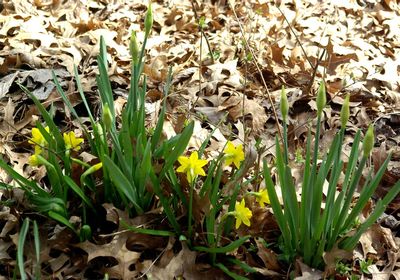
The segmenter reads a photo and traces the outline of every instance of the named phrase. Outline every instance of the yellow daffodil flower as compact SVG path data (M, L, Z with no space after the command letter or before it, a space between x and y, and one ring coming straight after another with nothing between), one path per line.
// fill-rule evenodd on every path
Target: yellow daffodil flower
M198 159L198 155L197 150L190 155L190 157L181 156L178 158L178 162L182 165L175 171L185 173L186 171L188 182L191 183L193 182L197 175L204 176L206 175L203 169L203 165L204 166L209 162L206 160Z
M243 223L247 226L250 226L250 220L252 216L252 211L248 208L245 206L245 202L244 197L241 202L236 202L235 209L235 210L233 213L236 219L236 228L237 230L240 226L242 222Z
M263 190L259 192L255 192L254 195L255 195L257 200L261 207L264 207L265 204L270 204L270 201L268 193L266 189L263 189Z
M72 149L75 151L79 151L81 147L80 148L80 144L84 142L84 139L82 138L76 138L75 132L71 131L68 133L64 133L63 136L65 144L66 149Z
M34 166L38 166L40 163L38 159L36 152L35 154L31 155L28 160L28 164L33 167Z
M230 141L228 141L228 142L225 149L224 148L225 158L225 164L227 165L231 165L233 162L236 167L236 168L240 168L240 163L244 160L244 156L243 145L241 144L235 147L233 143Z
M34 145L35 145L35 154L40 154L42 150L42 147L44 147L48 144L46 140L38 128L32 128L32 138L27 142ZM47 127L46 125L45 129L48 133L50 130L48 126Z

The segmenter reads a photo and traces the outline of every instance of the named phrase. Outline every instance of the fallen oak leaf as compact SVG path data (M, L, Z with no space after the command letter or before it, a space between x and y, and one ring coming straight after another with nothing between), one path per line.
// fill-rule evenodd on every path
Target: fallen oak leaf
M132 233L128 231L127 231L116 234L111 242L103 245L97 245L93 243L88 241L75 245L77 247L83 250L88 253L88 262L98 257L110 257L115 258L118 262L117 267L120 273L121 279L130 279L135 276L136 276L136 272L132 272L129 267L137 262L139 258L141 253L130 251L126 246L127 240Z
M225 100L222 105L218 107L218 110L221 111L227 110L229 112L229 116L235 121L244 116L251 115L253 119L251 120L253 132L258 133L262 131L266 122L268 118L263 107L259 103L254 100L247 99L247 97L244 98L240 96L232 96Z

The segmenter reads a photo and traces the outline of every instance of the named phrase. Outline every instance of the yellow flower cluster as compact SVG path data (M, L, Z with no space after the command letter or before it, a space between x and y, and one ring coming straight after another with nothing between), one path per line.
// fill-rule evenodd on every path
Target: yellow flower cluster
M188 182L191 184L198 175L205 176L205 172L203 168L208 162L207 160L203 160L198 158L198 151L194 151L189 157L181 156L178 158L178 162L182 165L175 170L178 172L186 173ZM225 160L225 164L228 165L235 164L236 168L240 168L240 164L244 159L243 145L239 145L235 147L232 142L228 141L225 150L224 148Z
M40 163L38 156L42 153L42 149L48 146L48 142L47 141L38 128L32 128L32 138L27 142L29 143L33 145L34 145L34 153L33 155L29 157L28 162L31 166L38 166ZM50 131L48 125L45 129L49 134Z
M38 128L32 128L32 138L27 142L34 145L35 153L35 155L39 154L42 152L42 148L47 146L48 145L47 141L42 134ZM45 127L45 130L49 133L49 126Z
M29 157L28 163L32 166L38 166L40 163L40 159L38 156L42 154L43 148L45 148L49 145L47 141L38 128L32 128L32 138L27 142L34 145L34 154ZM81 147L79 146L84 142L84 138L77 138L74 132L72 130L71 132L63 134L66 149L69 150L79 151ZM48 126L45 127L46 132L50 134L50 130Z
M199 154L195 150L189 157L181 156L178 158L178 162L181 164L176 170L177 172L186 173L187 179L189 183L193 183L198 175L203 176L207 176L203 168L209 161L203 159L199 159ZM235 146L232 142L228 141L224 150L225 158L225 165L230 165L234 164L235 167L239 169L241 164L244 159L243 145ZM242 223L246 225L246 226L250 226L250 220L253 214L250 209L246 207L246 203L244 199L240 202L236 202L235 209L234 211L228 213L228 215L234 216L236 220L236 228L239 228ZM261 207L266 203L270 204L268 195L267 190L263 190L259 192L252 192L251 194L255 195L257 200Z
M208 162L207 160L199 159L198 152L194 151L189 157L181 156L178 159L178 161L181 165L177 168L176 172L186 173L187 179L189 183L193 183L195 179L198 175L203 176L207 176L203 168ZM244 159L243 145L234 146L232 142L228 141L226 146L224 150L225 158L225 165L230 165L234 164L235 167L239 169L241 163ZM236 220L236 229L239 228L242 223L246 225L246 226L250 226L250 220L252 216L252 211L245 205L245 201L243 198L241 202L236 202L235 209L234 211L228 213L228 215L234 216ZM268 193L266 189L264 189L258 192L254 192L248 193L255 196L257 201L262 208L266 204L270 204Z

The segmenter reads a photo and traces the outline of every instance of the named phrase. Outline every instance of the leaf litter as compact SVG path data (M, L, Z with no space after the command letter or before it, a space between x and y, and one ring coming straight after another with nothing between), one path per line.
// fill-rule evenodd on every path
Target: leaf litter
M183 126L184 119L189 115L196 117L196 132L189 145L197 149L211 128L218 128L205 152L212 155L230 138L253 145L257 139L270 148L277 130L273 107L279 107L279 88L285 83L291 108L289 129L292 152L301 155L310 121L314 120L316 81L325 73L329 104L325 111L325 122L322 143L331 141L339 120L340 107L346 94L351 93L350 123L344 153L349 150L356 128L365 128L373 121L377 129L377 145L371 159L376 167L390 151L394 155L374 198L384 195L393 182L400 179L399 119L400 109L400 8L397 1L278 1L274 3L266 0L194 2L195 13L189 0L153 2L154 30L148 44L145 71L149 78L148 123L154 123L162 98L161 91L170 65L173 70L172 92L168 100L168 111L163 133L167 138L175 135ZM104 36L108 49L112 87L117 96L115 106L123 107L128 91L128 78L130 71L129 42L130 30L136 30L140 41L143 37L141 18L147 4L140 1L28 1L6 0L0 4L0 153L16 170L28 177L35 176L26 165L29 155L29 130L40 116L31 101L19 88L17 83L23 84L48 106L55 103L57 112L68 116L68 112L57 100L50 70L55 70L61 84L71 98L77 95L77 88L71 77L75 64L82 81L84 92L96 108L96 61L100 35ZM124 231L119 225L120 216L128 220L127 215L106 207L114 216L115 234L96 243L86 242L80 244L70 236L62 236L67 230L50 223L46 229L52 238L43 241L47 275L62 278L93 276L95 272L106 272L118 279L128 279L144 275L158 279L181 277L194 280L204 277L224 278L216 269L198 261L199 256L181 243L177 251L176 240L148 240L148 244L140 243L135 233ZM372 279L389 279L388 274L400 280L398 248L399 201L395 200L380 224L373 227L362 236L359 247L348 262L373 258L376 262L371 268ZM0 189L0 218L1 222L0 247L0 274L9 277L15 264L15 236L19 229L20 211L3 203L15 199L24 203L18 192ZM286 274L274 253L257 241L258 259L245 258L265 278ZM251 228L255 235L260 234L266 240L274 240L277 229L268 209L257 212L257 228ZM299 259L296 271L299 279L318 279L323 273L310 270ZM205 34L216 57L213 63L206 42L198 30L195 14L205 17ZM255 57L250 57L241 32L241 26ZM262 79L266 81L273 104L267 99ZM0 170L0 181L9 183L10 178ZM341 256L342 252L331 252L330 261ZM273 155L272 151L266 150L262 156ZM294 175L302 165L293 166ZM153 252L149 257L144 257L150 248ZM80 102L76 97L73 104L78 107ZM253 63L258 63L260 72Z

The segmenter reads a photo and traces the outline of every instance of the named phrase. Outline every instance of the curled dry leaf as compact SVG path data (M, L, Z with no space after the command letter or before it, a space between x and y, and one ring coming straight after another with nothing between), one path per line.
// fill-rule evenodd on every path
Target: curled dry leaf
M88 241L75 245L79 248L85 251L88 255L87 263L88 263L98 257L107 257L114 258L117 262L116 266L119 273L119 277L122 279L131 279L137 275L137 271L131 271L130 268L131 265L136 263L140 257L140 253L129 250L126 246L128 239L132 233L128 231L116 234L111 242L107 244L101 245L97 245Z
M226 100L222 105L218 107L218 110L221 111L227 110L229 112L229 116L235 121L244 116L251 115L251 127L254 133L260 133L263 129L266 122L268 118L263 107L259 103L254 100L250 100L239 96L232 96Z
M225 279L221 272L213 268L209 267L206 269L201 265L196 265L196 258L197 252L189 250L186 244L182 243L182 248L180 252L176 255L172 252L172 248L167 250L160 259L159 264L148 263L149 266L145 267L146 266L141 267L141 272L145 274L149 278L156 280L173 279L177 279L181 278L186 279L211 279L209 280L218 279Z
M296 259L296 264L298 267L299 271L301 274L302 275L294 278L296 280L317 280L324 279L323 274L323 272L319 270L311 268L307 265L302 262L303 261L297 260Z
M375 224L364 233L362 235L360 239L360 243L363 250L364 258L371 254L375 256L376 258L380 259L384 259L386 254L388 251L397 252L399 248L395 241L392 233L390 229L381 226L377 224Z

